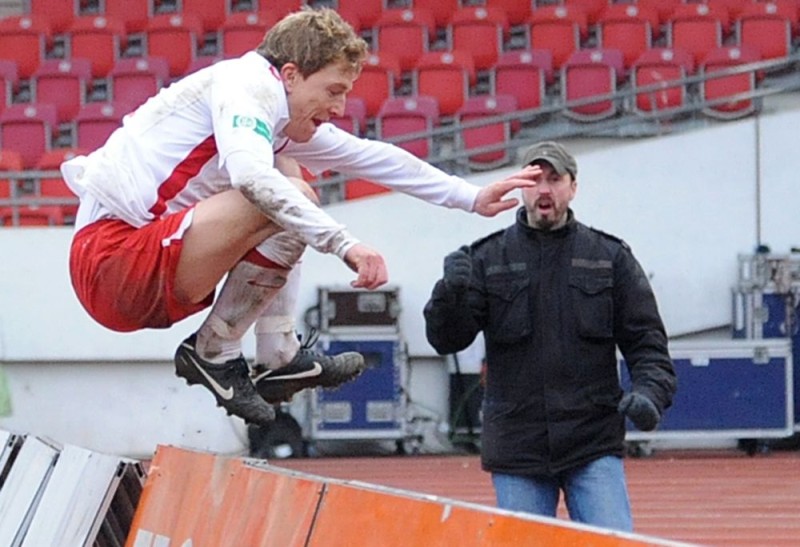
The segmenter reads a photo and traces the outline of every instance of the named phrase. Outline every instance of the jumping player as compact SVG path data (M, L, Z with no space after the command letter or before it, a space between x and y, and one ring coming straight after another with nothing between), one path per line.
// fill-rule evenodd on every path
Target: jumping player
M275 165L279 158L293 158L314 173L332 169L351 176L368 179L437 205L491 216L516 206L518 200L504 197L513 189L532 185L539 168L529 168L509 178L481 188L443 172L390 144L357 138L327 122L344 112L345 100L367 54L367 45L333 9L304 10L287 16L268 31L257 50L198 71L165 88L134 111L98 150L63 163L61 172L70 187L81 199L70 256L72 286L85 309L99 324L120 332L167 327L210 306L210 312L196 333L180 343L175 356L176 374L191 384L201 384L211 391L219 405L248 422L263 424L275 418L271 404L288 399L301 388L337 385L356 377L364 368L364 358L355 352L325 357L298 343L292 322L298 287L298 263L306 247L337 256L358 275L351 285L372 290L387 282L388 274L382 254L361 242L319 207L313 190L299 178L287 178ZM241 338L254 323L257 339L256 365L251 369L241 353ZM227 277L215 301L215 287Z

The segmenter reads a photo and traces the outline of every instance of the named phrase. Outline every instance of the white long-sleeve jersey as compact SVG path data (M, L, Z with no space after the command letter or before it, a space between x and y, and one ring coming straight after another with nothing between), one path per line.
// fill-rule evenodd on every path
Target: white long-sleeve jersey
M287 98L278 71L258 53L250 52L239 58L223 61L188 76L167 87L124 118L123 123L102 147L87 156L79 156L62 164L61 171L68 185L82 199L75 230L102 218L117 218L138 227L164 215L187 208L210 196L234 188L240 188L270 218L285 229L296 233L308 244L321 252L331 252L342 256L357 240L339 223L308 199L273 165L276 152L293 157L315 174L331 169L352 177L367 179L438 205L472 211L479 188L458 177L445 173L397 147L385 143L358 138L327 123L320 126L308 143L290 142L282 133L289 119Z

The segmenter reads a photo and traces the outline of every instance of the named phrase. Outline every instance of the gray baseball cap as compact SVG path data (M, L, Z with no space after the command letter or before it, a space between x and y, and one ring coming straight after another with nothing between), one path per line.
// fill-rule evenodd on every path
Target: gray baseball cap
M562 176L568 173L576 180L577 174L577 163L573 156L567 152L563 146L553 141L545 141L536 144L529 148L525 153L523 157L523 167L538 161L545 161L550 164L557 173Z

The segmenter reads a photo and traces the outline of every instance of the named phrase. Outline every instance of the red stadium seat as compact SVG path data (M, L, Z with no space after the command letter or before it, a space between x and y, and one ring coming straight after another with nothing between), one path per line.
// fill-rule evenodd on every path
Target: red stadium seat
M786 2L755 2L744 5L736 22L736 33L738 45L756 49L764 60L784 57L790 54L792 49L792 39L796 32L798 21L798 5L792 0Z
M703 102L718 101L741 94L746 94L755 91L759 75L755 70L721 77L707 79L701 82L700 91ZM707 77L714 72L730 69L739 65L756 62L760 60L759 52L753 48L728 46L711 50L700 65L700 74ZM703 113L710 117L721 119L732 119L739 118L752 114L756 109L756 103L754 99L748 98L732 98L728 101L712 103L703 108Z
M27 0L28 13L36 17L46 19L53 33L62 33L67 30L76 14L76 3L72 0Z
M18 226L22 227L41 226L59 226L64 225L64 218L63 213L59 207L55 206L21 206L17 207L10 207L0 208L0 225L5 226Z
M489 8L499 9L505 12L508 19L509 24L513 26L522 25L527 23L532 13L532 2L529 0L484 0L483 4Z
M760 2L763 0L710 0L713 3L725 8L729 15L731 23L735 22L736 20L747 5L756 1ZM791 3L794 3L794 0L786 0ZM709 0L704 0L707 4Z
M224 24L227 14L227 0L218 1L200 0L180 0L181 9L180 13L184 15L191 14L199 17L202 27L205 32L215 32Z
M401 71L399 62L395 56L390 53L380 52L369 55L364 64L360 75L354 84L349 96L361 98L365 101L368 117L375 117L386 99L394 97L395 91L401 80Z
M632 4L614 4L607 7L600 16L597 23L598 47L614 49L618 49L622 51L626 68L630 67L643 52L651 47L660 30L660 26L657 11Z
M146 30L147 54L151 56L160 56L166 58L169 64L171 77L176 78L185 75L191 63L197 57L198 45L203 36L203 28L199 18L191 14L166 14L152 17L149 21Z
M86 100L86 94L91 81L91 64L88 59L74 58L72 59L48 59L42 62L32 78L33 86L33 95L36 102L53 104L56 108L57 123L64 123L72 120Z
M649 88L649 90L636 93L633 108L634 112L645 115L656 112L664 112L687 105L688 94L686 78L694 73L694 62L690 54L682 50L667 48L654 48L643 52L634 64L631 70L631 82L634 89Z
M674 9L667 24L668 34L668 43L670 47L684 50L691 54L696 62L704 58L708 52L721 46L725 29L727 25L727 11L723 17L719 9L711 5L698 3L696 4L681 4Z
M14 104L8 107L0 116L0 140L4 149L13 150L20 154L25 168L30 168L34 166L43 153L51 149L54 131L57 125L57 118L56 107L51 104L30 104Z
M65 201L69 201L72 203L61 203L54 205L61 209L64 223L73 224L78 208L78 198L68 187L61 176L55 177L43 177L39 182L39 195L43 198ZM58 171L62 162L84 153L82 150L71 148L58 148L43 154L36 166L36 170L47 171Z
M16 62L10 60L0 59L0 114L11 104L19 80L17 66Z
M450 19L448 25L448 40L450 49L468 52L472 55L476 70L486 70L496 63L498 58L504 47L505 36L508 34L510 26L505 14L501 9L479 6L475 7L465 7L455 12Z
M377 138L384 140L390 140L416 133L428 133L423 137L412 140L393 141L399 146L418 157L424 159L430 156L433 146L433 140L429 132L438 124L439 112L438 103L435 98L427 96L410 96L386 100L376 119L376 130Z
M17 172L23 171L24 165L22 157L20 153L9 149L0 149L0 172L8 171ZM0 200L8 199L16 195L16 189L14 181L3 176L0 180Z
M144 32L151 14L151 1L110 0L103 0L101 4L104 8L101 14L119 21L123 23L128 34Z
M267 19L277 21L290 13L301 10L303 6L308 3L304 0L261 0L255 2L257 6L257 11L266 17Z
M624 64L622 54L619 50L607 49L590 49L574 52L562 68L561 77L561 86L562 98L565 103L564 115L578 121L596 121L614 116L619 110L618 100L610 98L596 101L588 101L593 97L609 95L616 92L618 82L624 72ZM583 104L571 105L570 103L583 100Z
M393 190L390 189L366 180L360 179L352 179L345 182L345 199L350 200L362 198L391 192Z
M357 30L365 30L374 27L383 13L387 8L387 4L386 0L336 0L338 11L348 13L358 13L360 26Z
M658 15L660 24L663 25L667 23L672 13L677 6L683 3L683 0L636 0L635 3L638 6L643 8L655 10Z
M451 20L451 17L461 9L467 9L467 6L460 0L412 0L411 4L415 10L421 8L429 11L433 16L436 27L441 28L445 28Z
M0 59L14 61L17 65L19 77L23 79L30 78L46 55L48 45L51 38L51 32L50 27L46 19L30 16L0 18Z
M586 14L580 7L556 6L544 6L533 11L530 21L530 45L532 49L548 49L552 52L554 69L559 70L573 52L579 50L582 41L588 37L588 23Z
M455 50L447 52L430 52L422 56L418 62L413 72L413 86L415 95L427 95L436 98L438 102L440 116L446 117L454 116L469 96L471 86L475 84L477 78L471 54Z
M522 110L542 107L545 94L546 84L553 80L552 55L549 50L511 50L502 54L492 70L492 79L494 83L494 95L511 95L515 97L518 108Z
M140 57L136 58L123 58L118 60L113 67L109 76L111 95L112 99L122 101L137 106L155 94L169 82L169 69L167 60L162 57Z
M466 151L501 145L509 142L512 135L513 125L511 121L503 121L475 127L462 127L470 122L477 122L482 119L512 113L517 109L516 99L510 95L483 95L469 98L458 111L457 118L462 128L459 135L462 146ZM468 164L473 169L493 169L509 163L511 158L507 149L502 149L477 152L468 156Z
M267 30L277 22L278 18L269 17L265 14L275 12L240 12L229 15L224 24L220 27L219 32L221 43L220 51L223 57L228 58L237 57L258 47L262 41Z
M367 118L366 111L366 105L364 100L358 97L348 97L346 101L345 110L343 116L338 118L332 118L330 122L343 130L357 136L363 136L366 128L366 122Z
M389 53L395 56L400 64L401 71L411 71L417 60L428 51L431 38L436 32L433 16L429 11L422 9L388 9L382 13L375 25L375 32L373 36L376 51L382 54Z
M132 110L129 105L116 102L106 102L104 103L87 103L79 112L75 119L76 147L91 152L102 146L114 130L121 126L123 116Z
M604 9L611 3L610 0L561 0L561 3L571 8L581 8L586 14L588 23L593 26L597 21Z
M69 56L73 58L83 58L91 60L91 70L93 78L103 78L107 76L116 61L121 55L123 45L122 41L126 34L124 23L109 16L83 16L75 19L69 29L68 37Z
M360 14L351 4L347 4L344 8L340 7L336 10L339 14L347 23L351 25L356 32L360 34L367 35L368 40L371 40L372 27L368 27L362 24Z

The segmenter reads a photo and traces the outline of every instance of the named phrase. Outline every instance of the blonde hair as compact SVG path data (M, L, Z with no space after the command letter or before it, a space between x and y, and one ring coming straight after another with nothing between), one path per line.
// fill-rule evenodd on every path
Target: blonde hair
M279 69L289 62L297 65L301 74L306 77L320 70L334 62L342 62L356 74L360 73L362 64L367 55L368 45L339 14L330 8L317 9L305 8L300 11L287 15L267 32L257 51Z

